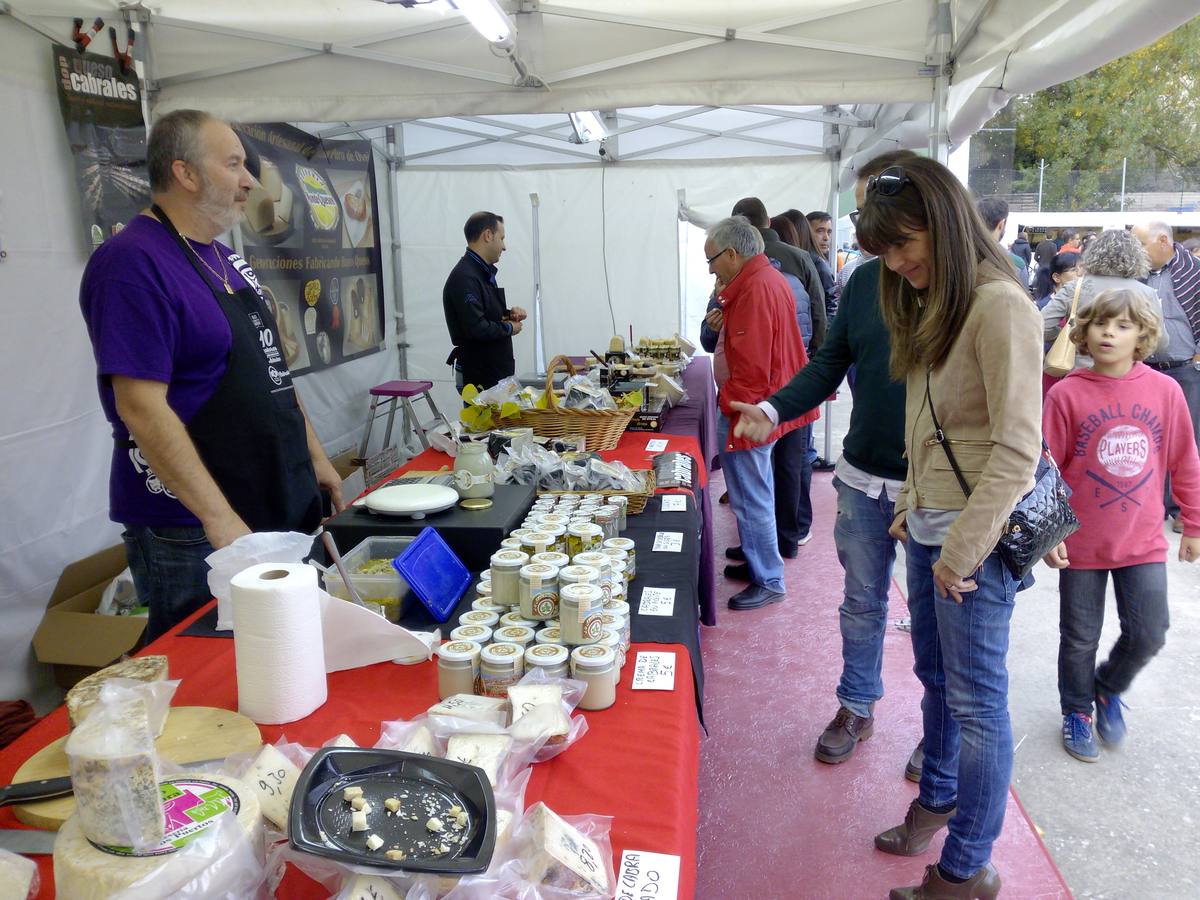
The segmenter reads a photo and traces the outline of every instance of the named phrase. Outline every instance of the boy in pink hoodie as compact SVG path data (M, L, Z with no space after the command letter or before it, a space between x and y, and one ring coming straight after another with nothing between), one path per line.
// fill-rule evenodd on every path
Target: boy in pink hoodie
M1082 527L1046 557L1047 564L1060 569L1060 619L1059 684L1065 750L1078 759L1094 763L1100 754L1092 730L1093 697L1098 735L1105 743L1118 744L1126 732L1120 695L1164 644L1168 618L1163 492L1165 475L1170 474L1173 492L1181 508L1185 528L1177 558L1188 563L1200 558L1200 461L1185 400L1177 382L1140 362L1157 345L1162 319L1144 298L1129 290L1104 291L1078 317L1070 339L1093 358L1094 367L1073 371L1050 389L1044 401L1043 431L1050 450L1072 490L1071 502ZM1103 620L1106 583L1111 572L1122 630L1105 663L1095 665Z

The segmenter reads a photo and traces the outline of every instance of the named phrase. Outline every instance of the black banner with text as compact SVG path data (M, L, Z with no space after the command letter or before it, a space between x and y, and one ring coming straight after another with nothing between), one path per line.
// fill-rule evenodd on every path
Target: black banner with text
M286 360L293 375L326 368L380 349L383 343L383 286L372 148L368 141L324 141L286 124L248 124L235 126L243 142L261 157L260 184L251 192L241 228L245 257L254 269L278 322Z
M135 73L123 74L118 60L55 44L52 49L58 95L82 197L84 225L88 239L93 248L120 230L150 202L150 192L146 164L146 132L142 112L140 83Z

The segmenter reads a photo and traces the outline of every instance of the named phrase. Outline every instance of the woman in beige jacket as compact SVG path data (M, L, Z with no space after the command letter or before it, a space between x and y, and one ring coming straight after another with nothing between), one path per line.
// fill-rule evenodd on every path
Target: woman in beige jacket
M1001 881L990 861L991 848L1002 827L1013 757L1006 661L1010 618L1019 585L994 551L1004 525L1018 500L1031 489L1040 447L1042 321L1007 259L978 216L970 195L950 171L932 160L915 159L870 179L857 225L860 245L883 258L879 303L892 340L891 374L907 383L905 436L909 470L896 505L893 536L906 541L908 595L916 673L925 687L923 710L925 753L919 793L901 825L875 837L878 849L905 856L922 853L941 826L949 827L938 865L928 866L921 886L892 890L891 898L994 898ZM969 498L962 490L938 437L948 440L970 490Z

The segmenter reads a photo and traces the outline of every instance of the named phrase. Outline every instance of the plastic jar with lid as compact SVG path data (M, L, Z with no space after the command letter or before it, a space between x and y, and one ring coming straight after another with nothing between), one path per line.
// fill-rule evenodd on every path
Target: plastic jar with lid
M619 515L618 524L618 532L624 532L627 527L628 505L628 497L621 495L615 495L608 498L609 504L617 507Z
M540 668L548 677L557 678L565 678L569 676L569 652L566 647L552 643L541 643L527 647L525 654L525 668L527 672Z
M519 611L512 611L501 616L499 621L501 626L525 626L535 630L540 625L539 621L525 618Z
M585 682L587 687L578 707L587 710L600 710L611 706L615 703L617 674L616 665L616 655L610 647L594 644L575 648L571 655L571 666L573 677Z
M492 627L480 625L460 625L450 631L450 641L472 641L480 645L481 647L491 642L493 633Z
M500 543L500 550L512 550L518 552L523 552L521 538L510 537L503 539Z
M562 644L561 629L558 625L544 628L538 631L535 636L535 644L541 645L546 644Z
M514 643L523 649L534 643L535 632L533 628L522 625L506 625L494 631L493 637L497 642Z
M498 624L500 617L497 613L493 612L481 611L474 610L463 614L459 618L459 625L481 625L486 627L493 628Z
M610 593L606 604L614 602L626 602L628 598L625 584L619 578L615 577L610 580Z
M519 599L522 617L530 620L543 621L557 617L558 607L558 587L559 567L534 561L523 567L519 574Z
M619 632L606 627L603 629L601 637L597 644L609 647L613 650L616 655L616 661L618 673L624 667L626 660L626 653ZM619 673L617 677L619 681Z
M572 524L568 529L567 535L568 547L568 554L573 558L578 554L598 549L602 545L603 531L598 525L590 523Z
M560 569L570 564L570 559L566 554L556 551L537 554L531 558L531 563L535 562L554 566Z
M596 510L593 516L593 522L602 528L605 540L614 538L619 536L619 513L615 506L602 506Z
M494 612L498 615L502 615L508 611L508 608L494 603L489 595L478 598L472 602L472 610Z
M540 522L538 527L540 532L544 533L552 538L552 542L546 550L541 552L564 552L567 546L566 531L566 525L561 525L552 523Z
M476 585L475 589L476 593L476 599L485 600L491 600L492 594L492 587L490 574L489 570L487 579L479 581Z
M600 572L600 579L596 582L604 593L604 601L611 599L611 588L610 584L611 574L611 559L604 554L597 551L589 551L575 556L572 561L572 566L581 565L592 567Z
M493 603L499 605L512 606L519 602L519 569L528 563L528 555L519 550L502 549L492 555L490 560Z
M509 533L509 538L514 538L522 541L530 529L522 528L518 528Z
M558 495L558 503L571 502L578 502L582 500L582 497L579 493L567 492Z
M629 580L632 581L636 576L636 559L637 559L635 542L631 539L619 537L607 540L603 544L604 548L610 548L622 550L627 554L625 561L627 565L627 572Z
M614 582L618 583L627 589L630 582L628 575L628 567L626 562L614 559L611 564L611 576Z
M626 617L628 620L630 613L630 607L629 603L623 600L612 600L604 604L603 609L604 613Z
M601 620L603 599L603 593L598 585L585 583L560 585L560 629L562 642L567 645L578 645L592 643L599 638L602 626Z
M593 492L583 495L582 501L586 503L591 502L598 504L602 503L605 499L605 495Z
M523 550L531 557L537 553L546 552L551 552L555 543L554 536L545 532L535 531L528 531L521 538Z
M547 512L536 517L540 525L559 525L566 526L569 522L570 516L556 512Z
M455 694L471 694L476 692L476 685L480 672L481 645L472 640L455 640L441 645L438 649L438 697L443 700Z
M563 586L575 583L598 584L601 577L601 571L591 566L573 564L560 569L559 575L560 593Z
M524 672L523 665L524 651L521 646L511 643L494 643L482 649L480 656L480 675L481 693L486 696L497 697L507 697L509 687L520 680Z
M623 649L628 650L630 645L630 631L628 618L624 616L614 614L607 611L602 611L601 617L602 629L611 629L617 631L621 636Z

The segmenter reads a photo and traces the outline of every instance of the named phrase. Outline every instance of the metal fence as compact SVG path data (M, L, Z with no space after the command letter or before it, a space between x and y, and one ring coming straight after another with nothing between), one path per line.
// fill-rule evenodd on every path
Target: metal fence
M1200 168L1136 167L1131 163L1109 169L1095 170L1061 169L1048 161L1036 167L1023 169L978 168L970 170L969 185L977 196L997 196L1006 200L1012 212L1129 211L1200 212Z

